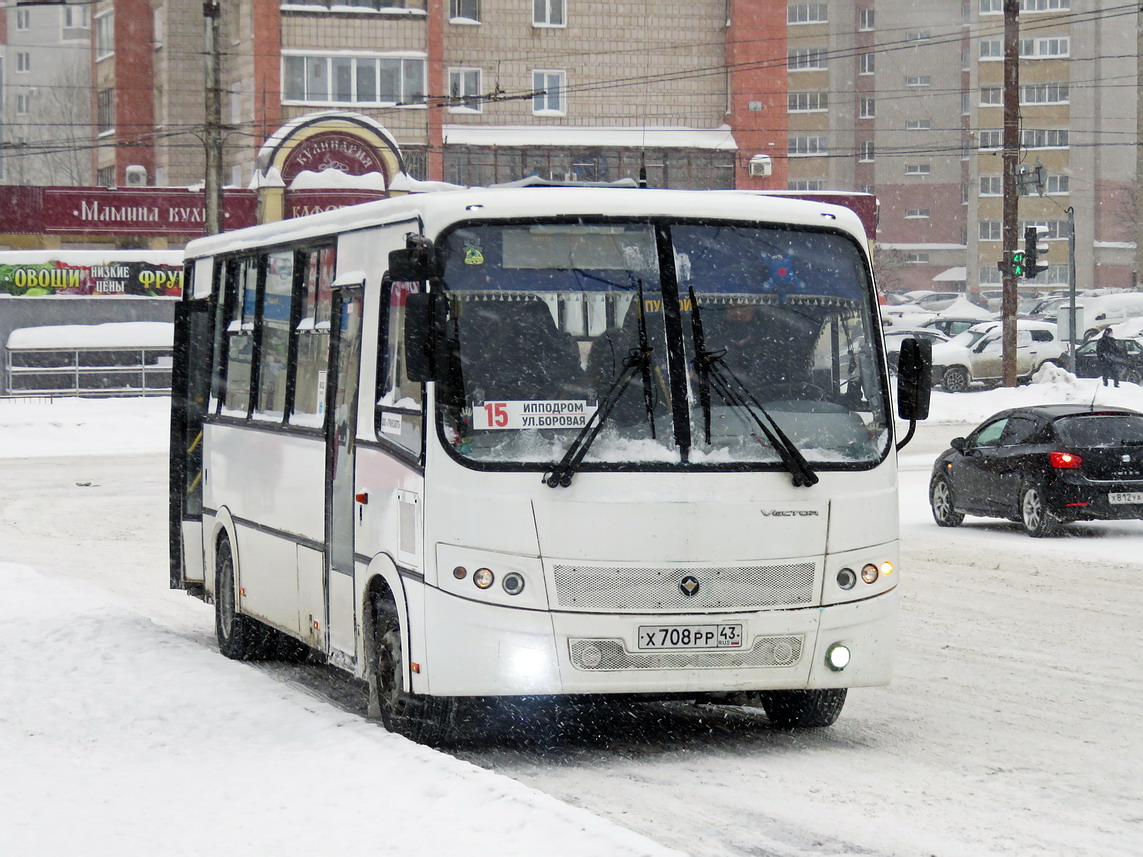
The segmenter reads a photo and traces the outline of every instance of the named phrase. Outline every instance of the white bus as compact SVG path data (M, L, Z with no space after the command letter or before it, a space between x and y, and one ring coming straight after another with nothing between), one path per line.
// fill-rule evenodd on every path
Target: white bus
M502 697L747 699L782 726L824 726L836 720L849 687L886 684L892 671L897 605L898 517L894 421L867 245L859 219L845 207L747 193L598 188L457 189L407 196L196 240L187 247L187 289L177 317L171 472L172 584L214 604L219 648L232 659L264 657L276 642L297 643L368 682L370 711L391 729L427 741L449 733L471 699ZM901 371L900 417L924 418L928 402L923 352Z

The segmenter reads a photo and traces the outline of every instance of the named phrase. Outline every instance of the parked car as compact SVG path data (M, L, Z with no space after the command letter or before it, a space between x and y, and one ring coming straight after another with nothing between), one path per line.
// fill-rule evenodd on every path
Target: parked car
M892 306L882 305L880 309L883 327L887 329L915 328L934 318L936 314L931 311L922 309L913 303L906 303Z
M973 326L983 322L980 318L951 317L940 315L920 325L921 329L926 329L939 331L949 338L954 337Z
M957 437L935 461L928 494L935 523L946 528L961 525L966 514L1005 518L1018 522L1031 537L1054 535L1062 524L1078 520L1110 520L1143 518L1143 414L1124 408L1098 408L1073 403L1008 409L990 417L966 437Z
M1119 376L1122 381L1143 385L1143 344L1137 339L1119 339L1118 343L1123 357L1123 362L1120 367ZM1091 378L1102 376L1096 352L1098 337L1085 342L1076 348L1074 372L1078 377Z
M938 330L930 328L922 327L913 329L897 328L886 330L884 336L888 366L891 373L896 373L902 341L908 338L912 338L929 341L935 345L942 342L947 342L949 338Z
M933 384L942 386L947 392L963 392L974 382L996 382L1003 378L1002 341L1002 322L990 321L972 326L947 342L933 346ZM1059 364L1067 346L1057 336L1056 325L1047 322L1027 321L1017 321L1016 371L1019 379L1027 380L1045 363Z
M1030 300L1026 302L1022 301L1017 311L1018 317L1033 320L1051 320L1055 319L1058 308L1063 305L1068 303L1068 298L1060 296L1050 296Z
M1083 330L1083 339L1090 339L1107 327L1120 323L1126 320L1143 317L1143 292L1120 292L1083 298L1076 301L1077 308L1081 308L1080 317L1077 321L1077 331ZM1056 307L1057 316L1065 311L1066 302Z
M915 300L915 304L922 309L931 311L938 312L946 308L956 301L961 296L957 293L953 292L935 292L931 294L920 296Z

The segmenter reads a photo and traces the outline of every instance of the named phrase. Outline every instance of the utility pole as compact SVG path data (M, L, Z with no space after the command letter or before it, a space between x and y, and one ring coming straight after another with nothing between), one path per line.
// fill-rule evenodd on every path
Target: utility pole
M1136 97L1137 122L1136 139L1136 179L1135 183L1136 201L1136 213L1135 220L1137 224L1134 285L1136 289L1143 288L1143 5L1137 12L1137 74Z
M216 234L222 231L222 162L221 105L220 0L203 0L203 10L205 29L205 179L204 184L205 206L205 229L207 234Z
M1018 302L1017 275L1012 262L1019 242L1018 199L1016 170L1019 153L1019 0L1004 0L1003 170L1002 249L1002 372L1003 386L1014 387L1017 382L1016 352L1017 346L1016 312Z

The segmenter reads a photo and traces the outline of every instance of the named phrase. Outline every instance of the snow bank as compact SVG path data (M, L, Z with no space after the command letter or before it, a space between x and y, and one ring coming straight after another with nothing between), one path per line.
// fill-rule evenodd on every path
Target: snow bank
M166 453L169 445L170 399L166 397L144 398L75 398L61 397L52 399L0 399L0 458L18 458L100 454Z
M0 778L0 850L9 854L75 855L334 854L546 855L678 855L674 851L520 784L386 732L379 726L311 699L305 693L157 626L151 620L14 564L0 563L0 601L17 621L0 626L0 744L4 749L4 776Z

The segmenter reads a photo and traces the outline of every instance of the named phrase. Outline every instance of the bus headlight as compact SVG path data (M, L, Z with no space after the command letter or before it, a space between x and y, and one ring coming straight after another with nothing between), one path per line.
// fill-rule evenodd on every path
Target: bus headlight
M867 563L862 567L861 574L862 579L865 583L870 584L874 583L878 579L879 573L878 567L871 563Z
M831 670L839 672L846 668L850 662L851 658L851 652L848 647L841 643L832 643L827 650L825 658L826 664Z
M485 590L491 587L494 581L494 576L492 571L487 568L479 568L473 574L472 578L475 585L480 589Z

